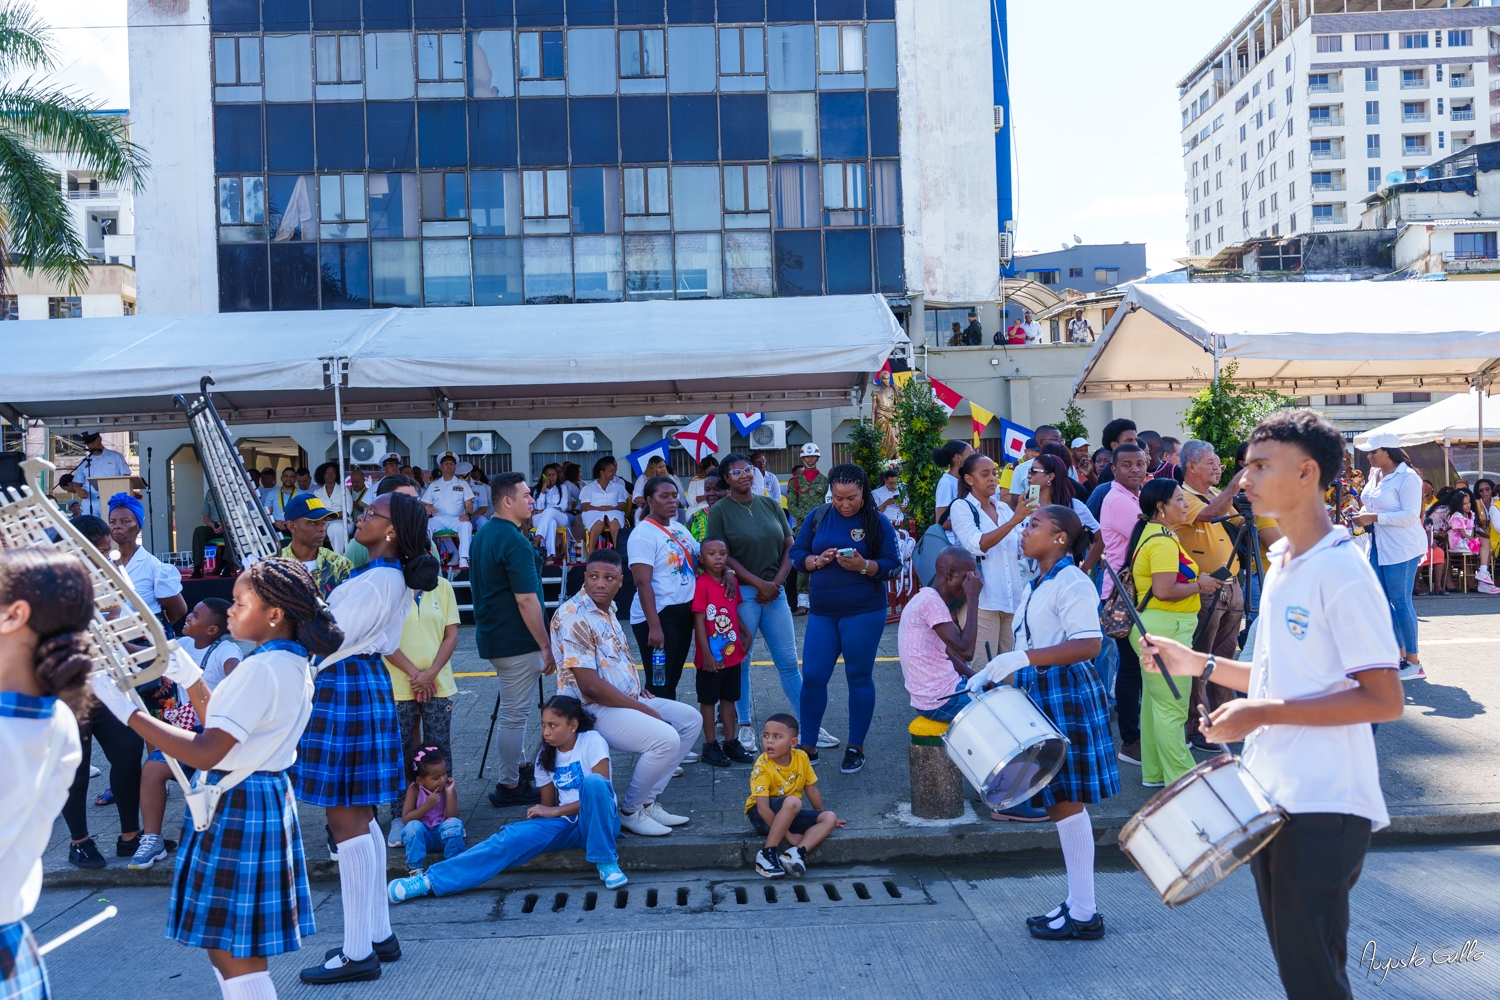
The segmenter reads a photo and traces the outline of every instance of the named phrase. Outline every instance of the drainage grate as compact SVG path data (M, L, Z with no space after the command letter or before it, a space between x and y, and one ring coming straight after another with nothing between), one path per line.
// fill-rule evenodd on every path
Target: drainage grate
M569 919L582 919L587 915L632 915L650 913L688 913L703 912L712 908L713 900L709 884L701 880L677 883L650 885L631 885L617 890L571 887L555 890L517 890L506 894L501 903L501 919L531 918L554 915Z
M918 879L877 874L854 877L705 882L697 880L651 884L634 884L615 890L574 887L517 890L506 893L501 904L501 919L526 919L558 918L575 921L602 919L607 916L630 916L716 912L735 912L750 908L811 908L932 903L932 899Z
M854 878L792 880L788 879L753 883L723 882L713 884L714 909L720 911L734 910L742 907L832 907L930 903L931 899L918 880L877 875Z

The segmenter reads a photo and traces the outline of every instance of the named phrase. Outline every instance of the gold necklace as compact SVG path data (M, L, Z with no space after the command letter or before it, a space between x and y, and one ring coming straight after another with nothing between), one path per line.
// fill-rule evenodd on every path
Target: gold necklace
M751 500L749 504L742 503L732 496L731 497L735 503L747 511L752 518L754 515L754 498L752 494Z

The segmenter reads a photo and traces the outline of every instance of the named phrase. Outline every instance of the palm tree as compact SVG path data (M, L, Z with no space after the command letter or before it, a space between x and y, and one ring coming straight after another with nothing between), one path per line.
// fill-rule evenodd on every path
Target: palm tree
M25 0L0 0L0 80L9 80L21 73L42 73L43 81L29 75L17 82L0 83L0 262L66 282L75 290L85 285L91 260L79 233L74 230L59 175L41 154L42 150L68 155L104 180L133 186L141 184L149 165L146 155L128 138L128 125L122 117L97 114L103 104L87 96L46 85L44 75L57 67L56 54L48 26ZM5 280L0 269L0 289Z

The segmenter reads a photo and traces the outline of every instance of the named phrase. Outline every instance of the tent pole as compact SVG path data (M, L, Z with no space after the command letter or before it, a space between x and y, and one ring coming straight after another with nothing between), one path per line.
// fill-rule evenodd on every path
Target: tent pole
M341 390L344 377L344 359L336 356L325 360L333 389L337 448L338 482L341 497L340 514L345 527L346 538L353 539L353 530L349 526L348 493L344 486L346 471L344 461L344 441Z
M1477 402L1478 406L1478 455L1477 459L1478 465L1478 473L1480 478L1485 476L1484 454L1484 416L1483 409L1486 386L1485 376L1482 372L1477 378L1478 396Z

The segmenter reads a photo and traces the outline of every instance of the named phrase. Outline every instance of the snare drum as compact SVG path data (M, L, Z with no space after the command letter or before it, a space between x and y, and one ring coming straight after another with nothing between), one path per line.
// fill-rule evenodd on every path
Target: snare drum
M1046 786L1063 766L1068 742L1023 689L1010 685L1000 685L958 711L943 738L946 753L988 805L996 809L1005 809L1030 798Z
M1206 892L1266 845L1287 820L1287 813L1273 803L1252 776L1240 766L1239 759L1226 753L1200 764L1157 793L1119 832L1120 847L1152 884L1167 906L1178 906Z

